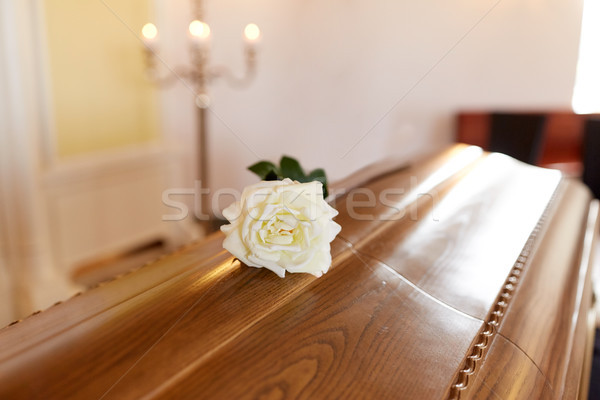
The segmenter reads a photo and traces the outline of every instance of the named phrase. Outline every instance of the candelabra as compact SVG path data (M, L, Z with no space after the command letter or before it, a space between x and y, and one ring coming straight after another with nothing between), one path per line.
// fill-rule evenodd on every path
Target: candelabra
M208 155L207 110L210 106L211 101L208 91L208 87L212 81L224 77L233 87L242 87L250 83L255 74L256 58L256 46L261 36L260 30L256 24L251 23L245 26L243 33L245 44L245 71L241 77L236 76L228 67L220 65L211 65L210 54L211 30L204 18L202 0L192 0L192 20L189 25L188 30L190 45L191 65L172 68L167 75L161 76L159 69L159 59L157 55L159 46L159 33L157 27L152 23L147 23L142 29L147 71L152 81L161 86L170 85L183 79L195 92L195 102L197 113L197 141L198 177L201 186L200 205L201 215L196 214L197 219L211 219L213 215L208 206L208 179L209 173L207 159Z

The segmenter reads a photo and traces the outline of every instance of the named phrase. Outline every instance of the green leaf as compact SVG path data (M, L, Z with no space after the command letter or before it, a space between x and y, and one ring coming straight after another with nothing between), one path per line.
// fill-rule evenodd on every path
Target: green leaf
M326 176L325 172L321 167L310 172L309 177L315 180L320 180L321 178L324 180L326 180Z
M323 197L325 200L328 196L328 188L327 183L323 183Z
M323 185L323 195L325 199L328 195L327 179L326 176L324 169L319 168L310 172L309 176L308 174L309 181L318 181L322 183Z
M266 179L274 174L277 178L280 174L279 170L276 165L268 161L260 161L247 168L260 177L261 180L269 180L269 179ZM270 179L271 180L275 179Z
M280 180L287 178L303 183L314 181L318 181L322 183L323 187L323 194L325 199L328 195L327 178L324 170L320 168L311 171L310 174L306 175L299 162L294 158L287 156L283 156L280 161L280 168L268 161L261 161L254 164L247 169L258 175L261 180L271 181L276 180Z
M293 180L302 181L306 176L299 163L297 160L287 156L282 156L280 163L281 175L285 178L289 178Z
M281 179L275 171L270 171L263 179L263 180L268 181L280 180Z

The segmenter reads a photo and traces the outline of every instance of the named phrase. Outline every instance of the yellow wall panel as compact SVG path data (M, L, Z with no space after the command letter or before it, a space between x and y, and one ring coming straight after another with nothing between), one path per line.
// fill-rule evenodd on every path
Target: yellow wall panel
M149 0L44 0L50 66L51 98L55 121L56 145L59 158L153 141L159 138L156 90L146 78L142 45L138 38L140 29L148 19Z

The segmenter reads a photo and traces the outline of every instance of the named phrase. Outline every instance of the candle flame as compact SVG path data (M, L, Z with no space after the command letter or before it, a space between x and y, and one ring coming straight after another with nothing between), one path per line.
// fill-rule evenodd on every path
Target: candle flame
M204 39L208 38L210 34L210 28L207 24L203 22L198 20L195 20L190 23L189 27L189 31L192 36Z
M142 31L142 35L147 39L151 39L149 40L156 38L158 31L155 25L151 23L148 23L143 26Z
M260 37L260 33L261 33L259 28L256 24L252 23L250 23L245 27L244 31L244 35L248 41L255 41Z

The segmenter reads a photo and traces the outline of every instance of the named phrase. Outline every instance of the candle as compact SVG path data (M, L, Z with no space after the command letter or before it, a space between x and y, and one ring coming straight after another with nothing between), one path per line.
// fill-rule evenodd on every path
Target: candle
M155 25L151 23L148 23L143 26L142 31L142 39L145 45L148 49L152 49L156 44L157 42L158 31Z
M208 44L210 39L210 27L204 22L197 20L195 20L190 23L189 27L189 31L192 42L196 45L200 46Z
M247 25L246 26L244 30L244 38L246 43L251 46L254 45L259 42L261 34L259 27L255 24L251 23Z

